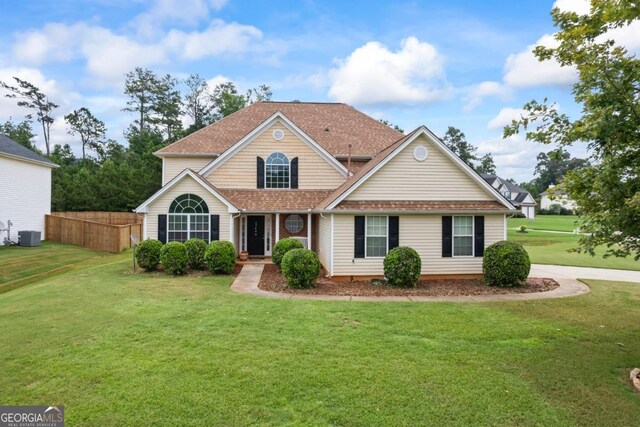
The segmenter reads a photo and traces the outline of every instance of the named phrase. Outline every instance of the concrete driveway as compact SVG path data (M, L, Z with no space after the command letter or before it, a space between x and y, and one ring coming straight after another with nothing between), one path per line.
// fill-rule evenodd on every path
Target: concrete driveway
M611 269L565 266L549 265L533 264L530 273L530 277L545 277L557 279L561 278L572 279L585 279L606 280L619 281L636 282L640 283L640 271L632 271Z

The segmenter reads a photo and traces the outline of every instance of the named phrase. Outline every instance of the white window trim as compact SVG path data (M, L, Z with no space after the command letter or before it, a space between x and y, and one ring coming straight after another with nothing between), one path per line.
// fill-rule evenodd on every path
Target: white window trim
M207 218L208 230L206 231L209 235L208 242L211 242L211 213L167 213L167 242L176 241L178 240L169 240L169 233L184 232L184 230L170 230L169 227L170 221L170 217L175 216L187 216L187 240L191 239L191 216L193 215L206 216ZM203 230L194 230L195 233L203 233Z
M389 251L389 216L381 215L371 215L369 216L365 216L365 238L364 242L365 248L365 259L369 258L370 259L379 259L384 258ZM385 255L381 256L368 256L368 249L367 238L369 237L367 232L368 228L368 221L369 217L382 217L386 218L386 236L376 235L370 237L386 237L386 244Z
M452 228L451 232L452 240L452 257L459 258L475 258L475 216L471 215L456 215L458 216L453 216L452 221ZM471 255L455 255L455 237L469 237L468 235L458 236L455 235L455 217L472 217L472 228L471 237L472 241L471 248Z
M291 189L291 160L288 155L280 151L276 151L269 154L266 158L264 162L265 166L264 167L264 189L269 190L280 190ZM289 175L288 180L288 187L267 187L267 172L268 160L270 156L275 153L279 153L287 158Z

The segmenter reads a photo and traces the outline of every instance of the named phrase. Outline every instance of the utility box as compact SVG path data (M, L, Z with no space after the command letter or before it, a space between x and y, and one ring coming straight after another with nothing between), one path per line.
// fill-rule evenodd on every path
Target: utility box
M41 232L32 230L24 230L18 232L18 242L19 246L30 247L40 246L41 242Z

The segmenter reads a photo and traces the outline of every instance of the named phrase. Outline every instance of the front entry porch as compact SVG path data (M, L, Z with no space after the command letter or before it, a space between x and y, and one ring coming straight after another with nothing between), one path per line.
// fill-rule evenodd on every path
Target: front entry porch
M247 252L250 259L269 258L272 254L273 245L282 238L292 237L298 239L305 248L309 248L315 251L317 246L318 229L317 224L317 214L289 212L275 212L273 213L243 213L233 219L235 234L235 239L238 255L242 252Z

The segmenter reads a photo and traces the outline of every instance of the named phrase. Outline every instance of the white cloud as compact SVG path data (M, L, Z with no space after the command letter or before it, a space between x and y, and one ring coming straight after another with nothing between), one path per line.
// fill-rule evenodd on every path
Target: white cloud
M524 109L508 108L502 108L496 117L488 123L488 129L501 129L512 122L512 120L518 120L524 112Z
M508 85L517 88L547 85L568 85L577 81L578 75L577 70L572 67L563 67L558 62L553 59L544 61L539 61L537 57L533 54L533 49L537 46L543 46L553 48L557 47L560 43L551 35L544 35L535 43L529 46L521 52L511 55L507 58L505 66L504 81Z
M251 43L262 38L262 33L258 28L248 25L242 25L234 22L228 23L221 20L213 20L208 28L203 31L195 31L188 33L178 30L171 30L161 43L178 55L189 60L198 59L208 56L213 56L228 53L240 53L248 50Z
M482 104L484 98L489 96L498 98L503 100L510 99L512 92L511 88L499 82L491 81L486 81L470 87L465 97L465 111L469 111L476 108Z
M590 13L591 6L589 0L556 0L553 5L553 8L557 8L564 12L574 12L580 15L585 15Z
M337 66L329 71L328 77L330 82L329 96L334 99L351 104L366 105L386 103L419 102L429 102L442 99L447 93L442 57L434 46L425 42L421 42L414 36L402 40L399 51L393 52L379 42L369 42L354 51L345 59L336 61Z
M232 82L232 79L229 78L223 75L216 75L206 81L210 89L212 90L217 86L220 84L228 82Z
M151 37L157 34L163 24L169 23L173 26L180 24L188 26L194 26L201 22L209 19L211 9L216 10L220 10L227 2L227 0L156 0L149 10L135 17L130 24L139 33L147 37Z
M40 65L52 62L66 62L79 58L85 61L87 71L99 80L93 82L98 85L103 84L120 85L124 78L124 74L137 66L146 67L167 63L175 58L189 60L229 53L237 54L252 49L252 43L262 38L262 33L256 27L234 23L227 23L221 20L214 20L207 29L201 32L195 31L187 33L179 30L172 30L165 36L154 41L140 41L130 36L117 34L108 28L81 23L71 25L61 24L47 24L42 29L16 34L16 41L13 47L13 55L15 62L33 65Z

